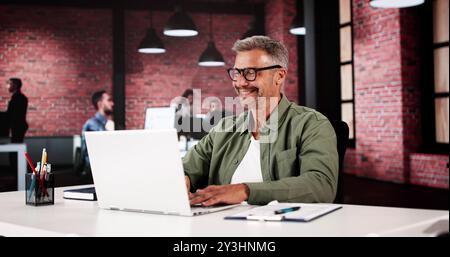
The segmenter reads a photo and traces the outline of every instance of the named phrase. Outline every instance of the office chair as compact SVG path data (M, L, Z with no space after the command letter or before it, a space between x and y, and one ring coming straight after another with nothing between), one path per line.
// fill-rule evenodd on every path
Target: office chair
M81 151L81 147L76 147L75 154L73 170L75 174L75 175L80 176L84 168L84 161L83 156Z
M335 131L337 139L337 147L339 158L339 166L338 181L337 192L336 197L334 201L336 203L343 203L343 188L342 190L343 182L343 163L347 147L347 143L349 138L349 128L346 122L338 120L329 120L332 125Z

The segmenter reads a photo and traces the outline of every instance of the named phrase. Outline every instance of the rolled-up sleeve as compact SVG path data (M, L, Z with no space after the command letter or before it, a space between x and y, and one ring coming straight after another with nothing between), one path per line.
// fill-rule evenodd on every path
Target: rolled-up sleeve
M183 159L183 166L185 175L189 177L191 184L191 191L195 191L197 189L202 188L207 186L209 169L211 161L211 157L213 148L213 141L214 133L212 130L209 134L202 138L198 144L197 144L190 150L188 152Z

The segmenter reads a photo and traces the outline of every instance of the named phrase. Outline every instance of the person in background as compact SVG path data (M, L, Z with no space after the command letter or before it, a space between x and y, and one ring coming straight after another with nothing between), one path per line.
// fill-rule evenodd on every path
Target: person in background
M193 90L191 89L186 89L183 93L177 104L176 109L176 116L184 118L193 116Z
M11 78L6 81L8 92L12 94L11 99L8 104L6 115L8 134L10 130L11 139L11 143L23 143L25 134L28 129L28 125L26 121L26 116L28 104L28 98L23 94L21 90L22 86L22 82L20 78ZM9 153L9 160L12 173L17 173L17 153Z
M7 111L7 117L9 128L11 131L11 143L23 143L25 134L28 128L28 125L26 121L26 116L28 104L28 100L26 96L21 92L22 84L21 79L17 78L10 78L7 82L7 86L8 90L12 95L11 99L8 104Z
M195 131L194 131L193 121L194 117L193 106L193 90L189 88L190 89L186 89L180 97L176 97L170 104L175 107L175 127L179 133L188 137L191 137Z
M111 95L104 90L95 92L92 96L92 103L97 112L96 112L95 116L91 118L86 121L82 128L82 143L81 148L82 164L78 164L83 168L77 171L83 176L90 173L90 163L85 140L85 131L99 131L114 130L113 114L113 110L114 104Z
M222 104L218 98L212 98L209 103L209 110L204 120L204 128L207 128L208 133L209 132L211 128L212 128L217 125L220 120L225 117L230 115L232 114L226 111L226 110L222 108Z

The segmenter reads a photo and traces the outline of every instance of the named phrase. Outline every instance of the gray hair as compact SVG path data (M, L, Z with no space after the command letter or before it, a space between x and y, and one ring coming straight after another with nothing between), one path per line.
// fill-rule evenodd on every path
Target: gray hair
M248 51L258 49L265 51L273 60L275 62L283 67L287 69L288 67L288 51L286 47L280 42L269 37L265 36L252 36L241 40L237 40L234 44L232 48L233 51L238 52Z

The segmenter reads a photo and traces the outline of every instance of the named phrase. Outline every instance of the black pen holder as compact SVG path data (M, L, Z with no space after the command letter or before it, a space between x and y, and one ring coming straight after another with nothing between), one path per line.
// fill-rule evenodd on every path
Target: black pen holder
M26 187L25 189L26 205L40 206L45 205L54 205L54 173L48 173L44 176L39 176L39 178L32 173L26 173L25 183Z

